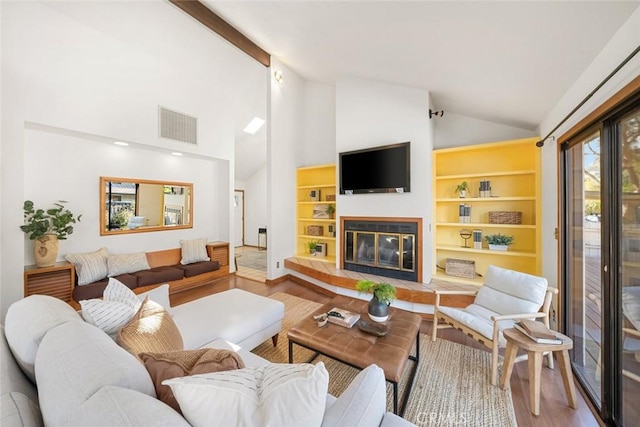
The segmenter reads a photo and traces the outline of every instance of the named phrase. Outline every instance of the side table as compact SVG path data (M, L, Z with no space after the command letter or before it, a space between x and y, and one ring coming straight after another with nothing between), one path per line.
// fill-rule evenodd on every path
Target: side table
M66 262L57 262L52 266L39 268L34 265L24 266L24 297L35 294L41 294L56 297L69 303L72 299L72 294L75 283L75 270L73 264Z
M529 387L531 412L535 415L539 415L540 411L540 379L542 367L542 360L545 352L556 352L558 357L565 391L567 395L569 406L576 409L576 393L574 383L568 352L573 346L572 340L566 336L556 332L557 337L562 340L562 344L540 344L534 341L514 328L510 328L503 331L504 336L507 342L502 373L500 380L500 388L504 390L511 376L516 355L519 348L525 350L528 356Z

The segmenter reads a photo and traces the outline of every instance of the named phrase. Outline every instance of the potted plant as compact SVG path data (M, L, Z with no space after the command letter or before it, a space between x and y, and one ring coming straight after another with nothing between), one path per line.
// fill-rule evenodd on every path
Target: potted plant
M50 266L54 264L57 257L58 249L58 240L65 240L67 236L73 233L73 224L80 221L82 215L76 216L69 210L65 206L66 201L59 201L54 203L54 207L46 210L42 209L35 209L33 201L27 200L23 203L24 218L25 224L19 227L30 240L34 240L34 255L37 267L41 267Z
M469 189L469 186L467 182L466 181L462 181L461 183L457 185L455 192L458 193L460 198L464 198L466 197L466 193Z
M334 217L335 210L335 206L333 204L329 204L327 208L327 213L331 219L332 218Z
M369 303L368 310L368 314L371 319L376 322L385 322L388 318L388 308L392 301L396 299L396 288L391 284L383 282L377 283L367 280L361 280L356 283L355 289L361 292L372 293L373 296Z
M489 246L489 250L495 250L506 251L509 245L513 244L514 237L505 235L499 233L492 235L487 235L485 238Z
M312 256L313 255L315 254L316 248L319 242L318 240L312 240L306 243L307 248L308 246L309 252Z

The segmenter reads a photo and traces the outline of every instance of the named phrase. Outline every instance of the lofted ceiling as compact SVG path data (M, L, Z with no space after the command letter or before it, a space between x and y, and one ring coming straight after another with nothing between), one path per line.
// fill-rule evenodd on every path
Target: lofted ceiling
M551 109L640 4L636 1L373 1L226 1L204 0L207 6L269 53L276 56L305 79L330 84L344 76L370 79L429 90L436 107L445 111L531 130L535 129Z
M533 131L640 4L640 1L370 1L313 1L301 0L279 1L228 1L202 0L208 7L265 50L283 62L305 79L332 85L341 77L363 78L429 90L434 107L440 110ZM248 84L249 91L261 95L254 96L236 132L236 180L247 180L266 160L266 133L264 128L253 137L240 131L253 115L266 116L266 81Z

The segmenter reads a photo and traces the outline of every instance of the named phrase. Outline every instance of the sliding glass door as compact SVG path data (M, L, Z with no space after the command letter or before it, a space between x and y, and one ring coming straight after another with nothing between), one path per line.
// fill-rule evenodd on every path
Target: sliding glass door
M618 425L635 426L640 424L640 299L640 99L636 97L578 135L561 144L561 283L563 290L564 331L575 341L571 356L574 372L605 421Z
M622 186L620 211L621 233L621 248L622 258L620 274L622 316L618 326L618 333L621 338L622 400L622 414L625 425L640 425L640 259L640 107L621 118L615 125L615 131L621 141L620 166L619 176Z

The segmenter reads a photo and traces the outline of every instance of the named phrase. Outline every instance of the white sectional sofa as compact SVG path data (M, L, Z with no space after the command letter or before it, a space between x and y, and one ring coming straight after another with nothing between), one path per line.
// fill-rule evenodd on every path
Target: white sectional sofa
M156 398L153 382L143 364L100 329L84 321L80 315L67 304L55 298L35 295L16 302L8 311L0 340L1 411L0 426L67 426L190 426L184 417ZM183 337L185 349L204 347L235 349L248 367L265 365L269 362L247 351L280 331L284 308L280 302L235 289L207 297L169 309ZM380 368L373 365L360 373L339 398L327 395L323 426L399 426L412 424L390 413L385 413L386 391L384 376Z

